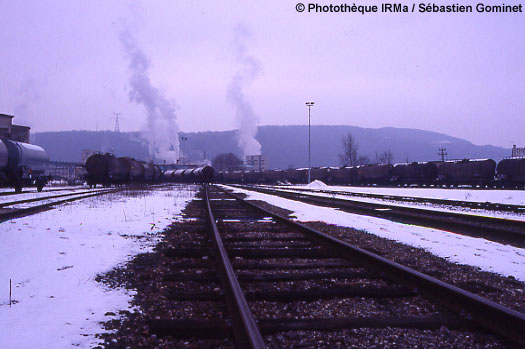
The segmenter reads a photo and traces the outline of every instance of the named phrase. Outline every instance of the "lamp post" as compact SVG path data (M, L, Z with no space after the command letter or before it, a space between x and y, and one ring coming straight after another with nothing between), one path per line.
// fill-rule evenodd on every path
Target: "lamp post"
M181 160L183 166L185 163L185 144L187 140L187 137L181 135L180 140L182 144L182 158ZM179 158L181 158L180 155Z
M314 104L314 102L306 102L306 106L308 107L308 183L310 183L311 177L310 173L311 169L311 149L310 131L310 127L311 121L310 123L311 115L310 110L311 108Z

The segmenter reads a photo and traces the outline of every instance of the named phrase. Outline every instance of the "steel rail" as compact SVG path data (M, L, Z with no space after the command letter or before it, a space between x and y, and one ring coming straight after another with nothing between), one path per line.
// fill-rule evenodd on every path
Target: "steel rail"
M341 191L336 191L317 189L291 188L289 190L301 192L314 192L335 195L333 194L339 195L360 197L387 200L399 201L411 203L430 203L450 206L465 207L475 209L484 209L493 211L512 212L525 214L525 206L521 205L498 203L454 200L421 197L405 196L384 194L364 193ZM275 187L278 189L285 189L287 188Z
M79 195L90 193L94 193L106 191L111 190L109 189L100 189L96 190L90 190L79 192L63 194L56 195L43 197L40 197L15 201L0 203L0 208L1 208L14 205L34 202L47 200L57 198L70 196Z
M294 200L312 203L345 209L353 213L388 219L404 223L424 225L428 227L451 230L453 226L479 231L481 235L486 236L491 232L497 233L493 241L499 241L503 239L517 240L523 242L525 238L525 221L512 220L508 219L449 212L437 211L425 209L357 201L335 198L326 197L275 189L268 189L256 187L252 187L234 186L240 188L279 196Z
M45 204L22 209L17 209L12 211L0 213L0 223L4 222L10 219L18 218L34 214L48 210L52 208L53 206L58 205L65 203L71 202L82 199L92 197L106 194L113 193L124 190L124 188L117 189L109 190L103 192L99 192L95 193L57 201Z
M525 314L521 313L449 284L377 255L338 239L269 211L259 206L221 188L225 193L238 200L277 219L286 223L314 236L317 240L329 245L340 257L361 263L395 281L415 288L423 294L441 304L450 310L479 324L485 328L500 334L520 344L525 346Z
M259 328L245 298L234 270L222 241L211 207L209 198L208 187L209 186L205 185L205 197L207 214L210 226L213 231L213 237L220 261L219 265L223 272L223 284L227 301L232 310L232 317L237 326L234 326L234 332L237 342L240 347L245 347L248 345L252 348L266 348Z

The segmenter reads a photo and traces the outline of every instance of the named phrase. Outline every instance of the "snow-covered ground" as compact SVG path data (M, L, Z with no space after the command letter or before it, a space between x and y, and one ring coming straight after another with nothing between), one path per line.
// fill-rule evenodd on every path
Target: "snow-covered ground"
M424 249L436 255L455 263L469 265L506 276L513 276L517 279L525 281L525 249L520 248L489 241L484 239L465 236L445 231L393 222L383 219L365 216L343 212L337 209L316 206L265 194L229 187L238 193L244 193L248 195L248 199L255 200L261 200L273 205L292 211L294 216L300 221L321 221L342 226L363 230L381 237L398 241L405 244Z
M47 212L0 223L0 348L64 348L73 346L94 347L98 341L94 336L103 331L99 323L110 318L104 314L128 308L131 295L124 290L110 290L95 281L95 276L127 261L135 254L148 251L157 242L157 234L178 217L185 206L195 195L195 187L175 186L146 191L131 191L84 199ZM13 304L9 306L9 279L13 280L12 296Z
M454 189L432 188L417 188L403 187L399 188L379 187L362 187L340 186L327 186L314 188L316 189L362 193L414 197L419 197L440 199L479 202L488 202L521 205L525 205L525 190L496 190L468 189ZM308 186L303 185L293 186L295 188L308 188ZM290 188L290 186L281 186L284 188Z
M475 209L457 206L447 205L441 205L429 203L413 202L397 201L390 199L371 198L341 194L342 191L333 189L335 187L327 186L317 186L302 187L292 186L279 186L278 189L291 192L300 193L304 193L306 192L297 189L305 189L303 188L313 189L314 191L306 193L310 195L348 200L363 202L416 208L429 209L437 211L459 213L507 219L525 221L525 210L521 213ZM353 191L345 190L345 192L355 192ZM373 194L381 194L377 192ZM388 196L392 194L384 194ZM324 192L319 192L320 189ZM327 192L334 192L332 194Z

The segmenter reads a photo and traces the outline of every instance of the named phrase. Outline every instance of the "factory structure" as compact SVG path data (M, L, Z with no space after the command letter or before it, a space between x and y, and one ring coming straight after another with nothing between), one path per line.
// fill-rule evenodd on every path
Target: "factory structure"
M247 169L249 169L257 171L264 171L269 169L269 164L268 159L266 156L262 155L248 155L246 156L245 165Z
M0 137L7 138L12 140L21 142L26 143L30 143L30 127L27 126L15 125L11 122L14 116L6 114L0 114Z

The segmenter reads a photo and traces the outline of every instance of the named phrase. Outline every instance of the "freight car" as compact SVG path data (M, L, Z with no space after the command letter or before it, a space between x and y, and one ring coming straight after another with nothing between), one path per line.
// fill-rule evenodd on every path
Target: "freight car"
M91 187L100 184L104 186L117 185L121 185L131 183L151 183L158 182L162 176L162 170L157 166L149 163L141 162L129 157L115 157L114 155L106 153L107 154L94 154L89 157L86 162L86 178L87 184Z
M391 179L391 174L393 169L393 165L363 165L358 167L357 173L358 175L358 179L364 184L388 184Z
M523 188L525 184L525 159L507 159L500 161L496 169L496 162L491 159L464 159L464 160L403 163L392 166L383 164L348 167L326 167L310 168L311 180L320 180L328 184L345 185L420 185L455 186L459 185L478 186L502 186ZM280 183L301 184L308 183L308 168L300 168L300 169L222 172L218 174L216 181L228 183L263 184L276 184Z
M210 166L204 166L197 168L189 169L169 170L165 172L163 177L164 181L170 182L181 183L209 183L214 181L214 176L215 170Z
M4 138L0 138L0 184L15 188L15 192L21 192L24 186L36 186L38 191L41 191L50 178L44 174L47 165L49 161L49 157L46 151L41 147Z
M513 159L505 159L500 161L497 166L497 176L496 178L499 186L508 187L514 187L525 188L525 158L515 158Z
M396 164L393 169L391 175L390 179L392 183L397 184L406 184L429 185L434 183L438 176L438 163L432 162L415 162L409 163Z
M458 161L447 161L443 162L438 165L438 173L437 184L454 185L460 185L485 186L493 184L495 175L496 163L493 159L465 159Z

